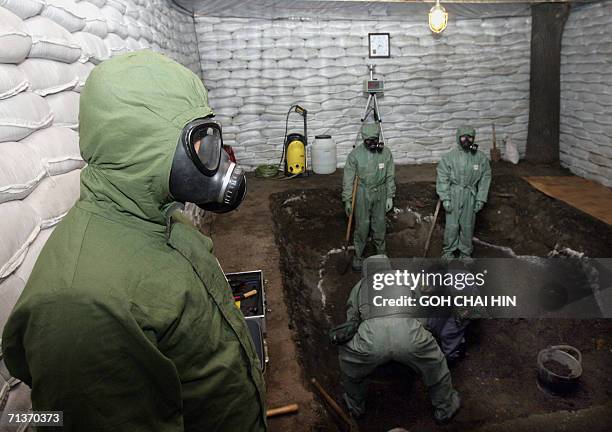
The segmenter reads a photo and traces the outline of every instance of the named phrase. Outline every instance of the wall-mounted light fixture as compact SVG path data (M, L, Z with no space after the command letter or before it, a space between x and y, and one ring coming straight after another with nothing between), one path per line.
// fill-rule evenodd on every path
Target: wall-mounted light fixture
M436 4L430 9L429 16L429 27L432 32L436 33L440 33L446 28L448 19L448 14L445 9L445 8L440 5L439 0L436 0Z

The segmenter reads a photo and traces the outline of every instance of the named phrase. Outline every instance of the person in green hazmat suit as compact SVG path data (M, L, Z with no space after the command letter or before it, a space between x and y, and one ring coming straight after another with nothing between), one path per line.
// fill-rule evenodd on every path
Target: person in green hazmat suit
M80 149L87 166L81 171L81 197L54 231L42 251L25 288L6 324L2 339L4 358L10 373L30 386L34 411L63 411L64 431L178 432L183 431L266 431L264 383L258 359L242 315L235 306L229 285L212 251L212 242L182 217L178 203L193 202L204 209L219 212L235 209L243 199L246 191L244 172L229 160L222 148L221 126L213 120L205 87L194 73L166 57L144 50L112 58L93 69L80 98Z
M446 212L446 219L443 246L443 258L449 259L454 258L458 250L460 258L470 257L473 249L472 242L476 213L480 211L486 203L491 180L491 171L490 164L484 153L478 150L478 146L475 141L475 128L468 126L462 126L456 130L457 147L442 157L437 167L437 177L436 190Z
M363 139L363 144L358 143L348 156L344 169L342 199L347 217L352 212L352 194L354 182L358 181L355 199L355 220L354 243L355 252L352 263L352 268L356 271L360 271L362 266L364 249L371 229L372 237L377 254L386 254L385 236L386 230L385 214L393 208L393 199L395 195L395 169L391 151L379 140L380 130L378 123L363 123L360 134Z
M332 329L330 333L332 342L339 345L339 362L342 383L345 391L343 397L352 415L358 419L366 413L366 399L370 376L378 366L383 365L392 360L408 366L420 374L428 389L431 401L434 407L434 418L441 423L449 422L461 406L458 392L453 387L450 373L445 357L433 336L414 315L414 310L407 306L389 306L388 302L383 305L386 299L396 299L406 294L406 287L392 284L385 284L383 288L376 286L375 274L393 273L389 259L384 255L374 255L364 261L361 280L353 287L347 302L347 318L345 323Z

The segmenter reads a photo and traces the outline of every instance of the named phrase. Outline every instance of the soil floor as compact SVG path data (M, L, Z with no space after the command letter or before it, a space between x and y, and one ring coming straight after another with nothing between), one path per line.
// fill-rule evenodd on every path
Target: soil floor
M340 200L341 170L332 175L280 180L249 178L249 190L246 200L236 212L204 218L203 231L214 239L216 255L226 272L262 269L267 283L267 342L270 361L266 373L269 408L297 402L301 408L297 415L270 419L271 431L332 431L338 428L307 382L314 376L341 405L337 349L328 342L327 333L330 327L343 321L348 293L360 275L349 271L341 276L336 269L344 255L336 251L342 246L346 221ZM413 431L448 430L475 430L479 428L513 427L507 423L519 419L524 422L513 430L534 430L539 421L555 431L556 420L545 417L593 409L589 430L607 430L608 425L603 418L608 411L594 409L612 401L612 320L493 319L474 322L469 329L467 356L451 369L454 383L462 396L463 408L449 425L439 428L434 423L426 389L419 378L404 366L391 364L376 371L368 398L368 414L358 423L361 431L384 431L400 426ZM526 175L569 175L557 167L501 163L493 164L494 177L488 204L477 219L474 257L508 257L509 248L518 255L546 256L551 250L568 248L591 257L612 257L612 227L537 191L519 177ZM398 187L394 211L388 215L387 251L391 257L421 256L435 206L435 165L397 166L396 182ZM569 396L559 397L545 393L538 386L536 378L536 354L543 347L561 343L573 345L582 351L584 371L579 388ZM435 227L429 255L437 256L441 249L444 215L442 211ZM577 430L563 419L564 430Z

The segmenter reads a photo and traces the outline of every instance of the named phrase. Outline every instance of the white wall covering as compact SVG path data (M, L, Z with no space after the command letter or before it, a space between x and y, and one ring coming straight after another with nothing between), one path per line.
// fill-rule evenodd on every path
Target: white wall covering
M531 19L527 17L459 20L453 20L440 38L433 37L425 22L335 20L313 20L309 21L195 17L204 82L210 91L210 104L224 124L224 141L234 146L240 162L250 167L278 161L281 153L287 109L297 102L309 110L309 133L311 141L316 134L331 134L338 145L338 162L341 167L354 143L366 101L361 89L368 73L366 64L374 63L387 88L385 96L379 100L387 141L398 164L435 162L454 145L456 126L471 122L477 129L477 139L484 150L491 146L491 124L495 122L498 139L509 134L523 155L526 141L529 102L530 35ZM371 60L368 56L368 32L390 32L392 58ZM296 116L291 124L298 130L300 118Z
M574 9L570 14L564 30L561 58L561 94L560 155L562 164L577 175L598 181L607 186L612 186L612 2L603 2Z

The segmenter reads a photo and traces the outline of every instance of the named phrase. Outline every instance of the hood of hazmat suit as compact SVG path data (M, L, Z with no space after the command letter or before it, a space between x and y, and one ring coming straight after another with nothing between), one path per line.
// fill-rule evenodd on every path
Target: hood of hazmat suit
M9 372L32 387L33 410L63 410L65 431L265 431L264 387L258 360L242 315L234 305L232 293L212 250L212 242L192 226L168 216L172 202L169 191L169 177L175 150L184 125L212 114L203 84L194 73L165 57L145 50L116 57L97 66L92 72L80 97L80 143L82 156L88 164L81 174L81 197L55 230L44 248L3 332L3 351Z

